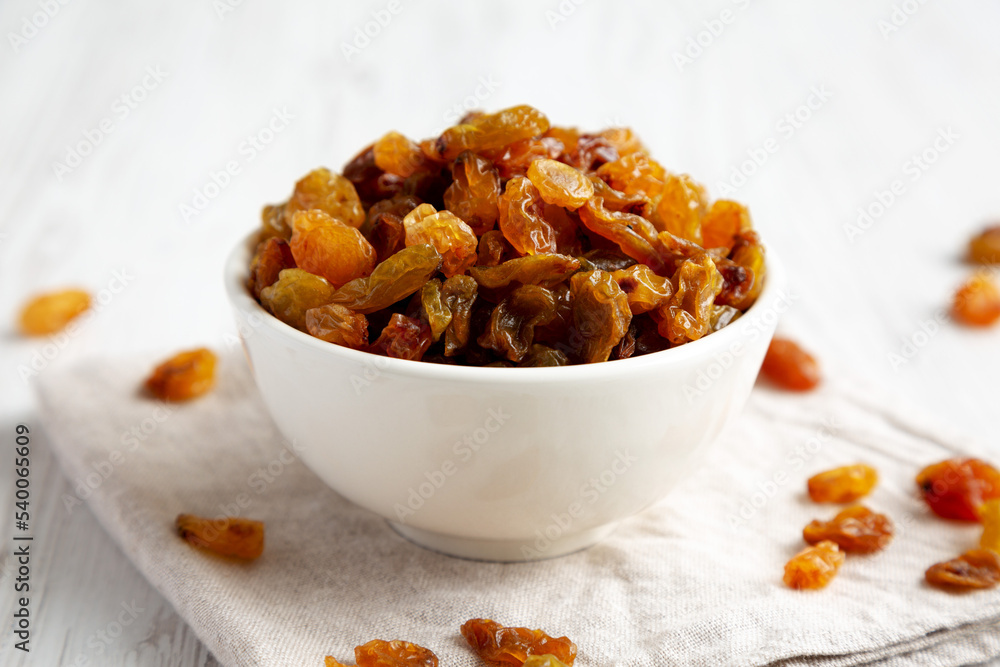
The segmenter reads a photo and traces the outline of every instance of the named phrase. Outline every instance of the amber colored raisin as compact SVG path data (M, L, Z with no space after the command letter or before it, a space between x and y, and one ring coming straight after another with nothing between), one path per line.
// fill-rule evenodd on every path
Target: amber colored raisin
M369 351L383 354L389 357L419 361L433 342L430 328L426 322L397 313L394 313L376 341L370 346Z
M477 251L478 255L477 265L482 266L495 266L501 263L505 255L510 254L512 248L505 238L500 230L493 229L487 232L480 237Z
M710 318L711 324L710 328L712 332L717 331L732 323L741 316L741 312L737 309L731 306L720 306L716 305L712 307L712 313Z
M562 282L578 270L581 265L579 260L573 257L551 253L542 253L515 258L496 266L477 266L470 269L470 274L482 287L493 289L506 287L514 282L525 284L535 284L547 287L552 287Z
M819 384L820 380L819 366L814 357L804 350L792 340L775 337L770 343L760 371L770 380L782 388L795 391L804 391L811 390Z
M736 236L742 231L748 231L752 229L752 225L748 210L741 204L727 200L716 200L701 220L701 228L703 245L706 249L723 247L728 251L732 249L736 241Z
M723 280L723 286L715 301L716 305L724 305L731 306L743 302L754 287L756 278L751 269L746 268L726 258L712 257Z
M840 467L819 473L809 478L807 485L809 497L816 503L843 503L852 502L870 493L878 481L877 471L870 466L863 463Z
M336 291L325 279L298 268L281 270L278 281L260 291L260 303L279 320L302 331L306 331L306 312L310 309L331 303Z
M625 127L611 127L600 132L600 136L607 140L616 150L619 156L629 155L639 151L647 151L639 138L631 128Z
M531 163L527 171L527 177L536 188L544 202L573 210L577 209L593 196L594 192L593 184L583 173L571 166L551 159L538 159Z
M979 509L979 517L984 527L980 540L980 547L984 549L992 549L1000 554L1000 499L992 499L984 503Z
M571 279L572 309L575 332L581 343L579 355L584 363L590 363L607 361L612 350L626 333L632 318L628 297L622 290L611 274L603 271L591 271L574 274Z
M669 279L655 274L649 267L643 264L637 264L618 270L612 272L612 276L628 299L628 304L633 315L642 314L661 307L670 299L673 293L673 287Z
M464 350L470 338L471 328L472 308L477 298L478 288L476 281L469 276L459 275L445 279L442 288L442 299L451 314L451 318L445 330L445 357L453 357Z
M477 235L481 235L493 229L499 216L500 178L495 167L488 159L467 151L459 155L452 165L453 180L443 195L445 207L468 224Z
M973 458L954 458L927 466L918 473L916 481L926 503L935 514L946 519L969 521L978 521L980 508L986 501L1000 498L1000 471L984 461Z
M785 566L783 581L789 587L796 590L807 589L822 589L834 578L845 559L845 555L839 548L837 544L831 541L824 541L804 549L794 556Z
M237 517L229 517L210 519L187 514L179 514L176 519L176 527L181 537L194 546L220 555L248 560L256 559L263 553L265 537L265 527L263 522Z
M63 329L75 318L90 308L91 298L87 291L76 289L68 289L44 294L31 299L22 309L19 320L20 329L23 334L29 336L39 336L55 333Z
M565 154L572 154L576 149L581 134L577 128L572 128L552 126L545 132L545 137L554 139L560 142L564 147Z
M541 112L527 105L520 105L491 114L486 114L473 118L469 123L457 125L447 129L438 139L435 148L437 154L448 160L452 160L465 150L477 152L500 148L516 141L542 135L549 127L549 121Z
M925 573L926 581L931 585L948 590L979 589L985 589L994 587L1000 584L1000 553L989 549L975 549L966 552L957 558L932 565Z
M285 217L286 203L274 205L267 205L262 209L261 218L261 241L273 237L285 240L289 240L291 235L291 228Z
M373 154L375 163L382 171L404 178L409 177L424 166L425 158L418 145L398 132L392 131L380 138L373 146Z
M391 213L380 213L374 220L367 236L376 254L377 263L384 261L389 257L405 247L405 231L402 217Z
M431 650L412 643L399 640L392 641L378 640L373 640L363 645L355 648L355 658L357 667L438 667L438 658Z
M486 156L493 162L501 179L507 180L516 176L525 176L530 165L536 160L546 158L553 159L558 157L563 153L564 147L560 141L550 137L542 137L521 140L510 144L500 149L486 152Z
M984 230L970 240L968 252L968 257L970 261L984 264L995 264L1000 263L1000 225L995 225Z
M337 303L359 313L369 314L387 307L417 292L428 279L440 268L442 261L440 255L432 245L426 244L404 248L378 265L370 276L354 280L346 284L329 297L328 303Z
M826 522L815 520L806 526L803 532L804 540L811 545L826 540L835 542L846 553L873 553L886 547L892 539L894 530L892 522L886 515L873 512L864 506L859 505L844 509L831 520Z
M343 175L354 185L357 195L363 200L370 203L395 196L401 193L404 185L404 178L384 172L376 165L374 155L374 145L367 147L344 166Z
M686 174L679 175L669 174L665 179L661 197L656 208L656 214L663 226L658 228L662 231L667 231L686 240L702 244L702 219L707 209L707 195L705 189Z
M433 212L433 207L429 204L422 204L408 214L403 221L407 247L426 244L434 246L442 258L441 270L446 277L463 273L478 260L477 252L478 240L472 229L460 218L450 211Z
M186 401L200 396L208 392L215 384L216 355L205 347L179 353L158 365L145 382L145 387L153 396L165 401Z
M645 152L639 151L622 157L617 160L604 164L597 169L597 174L615 189L629 195L642 194L655 206L662 195L666 173L665 169L656 161L651 159Z
M431 329L432 338L436 343L444 333L451 321L452 314L442 294L442 282L437 279L431 279L423 285L420 292L421 309L423 315Z
M541 630L536 630L520 627L505 627L489 619L472 619L461 625L461 634L472 648L482 660L493 667L520 667L531 656L551 655L566 665L572 666L576 658L577 646L566 637L553 638Z
M545 219L543 213L543 200L534 185L524 176L517 176L509 180L500 201L499 227L507 240L519 254L553 253L557 251L557 241L555 232Z
M619 159L619 154L614 145L608 138L598 135L584 134L579 136L575 148L569 156L571 163L578 168L589 171L596 169L602 165Z
M284 212L286 223L291 227L296 213L311 210L320 210L335 220L350 227L358 228L365 222L365 213L355 188L350 180L325 168L320 168L311 172L296 183L292 196L286 204Z
M324 278L334 287L338 287L354 279L368 275L374 267L377 259L375 250L358 229L341 223L317 209L295 214L292 222L293 230L290 246L297 267Z
M580 218L585 227L594 233L615 243L625 255L639 262L647 265L655 271L663 270L665 263L653 244L656 238L656 230L648 220L634 214L609 210L604 205L603 198L595 196L579 209Z
M259 299L262 290L277 281L281 270L296 267L294 258L288 243L281 239L272 237L260 243L251 262L250 279L250 288L254 297Z
M711 257L705 253L701 257L684 261L675 273L672 281L677 287L668 304L657 311L663 318L659 325L660 334L675 345L697 340L711 332L712 307L715 299L723 287L723 279Z
M523 285L515 289L494 308L486 329L478 340L480 346L491 349L503 355L512 362L520 362L528 352L534 340L535 328L551 322L556 316L556 296L549 290L536 285Z
M651 210L651 204L648 198L641 194L628 195L615 189L595 174L591 173L588 177L594 187L594 196L602 198L604 206L608 210L632 213L646 218Z
M1000 288L992 278L986 273L978 273L965 282L955 293L952 309L952 315L958 322L970 326L989 326L1000 320Z
M746 310L755 303L761 292L765 283L766 275L766 267L764 249L756 232L746 231L738 234L729 258L736 264L746 268L753 275L753 284L742 298L729 304L741 310Z
M356 313L339 304L329 304L305 311L306 331L311 335L322 340L339 345L356 349L365 348L368 344L368 322L364 314Z
M540 367L563 366L568 365L569 360L565 353L559 350L540 344L533 344L526 355L518 365L522 367Z

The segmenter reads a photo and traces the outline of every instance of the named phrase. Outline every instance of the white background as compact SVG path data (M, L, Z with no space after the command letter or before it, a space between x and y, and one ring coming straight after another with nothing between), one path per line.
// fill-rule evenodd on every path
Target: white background
M858 372L973 435L1000 457L997 423L1000 328L971 332L943 319L952 291L970 271L961 259L968 236L1000 215L1000 39L1000 6L990 2L870 1L811 3L772 0L689 2L442 2L399 0L390 22L348 59L343 49L387 2L326 2L69 0L49 17L38 14L47 0L9 0L0 5L0 358L3 561L0 607L9 620L13 424L26 423L33 431L34 632L30 657L15 651L4 619L0 663L26 665L215 665L196 638L107 538L85 507L67 513L59 500L69 487L45 449L30 384L20 371L47 342L18 338L13 323L23 299L40 290L80 284L98 295L122 271L128 281L65 346L33 360L42 372L92 355L161 354L204 344L223 350L233 329L221 282L221 262L235 241L256 225L262 204L284 199L297 178L319 164L338 168L366 144L391 128L420 139L449 124L463 103L493 110L520 103L536 105L557 124L596 129L615 123L633 127L667 168L691 173L715 194L754 151L762 163L731 196L748 204L769 248L785 263L798 300L782 326L819 354L827 374ZM181 211L232 160L240 171L201 211L186 222ZM861 234L850 239L846 229L898 179L901 193ZM111 130L68 174L54 166L106 120ZM267 127L276 109L295 118L252 158L244 142ZM113 631L123 602L144 610L108 645L96 633ZM936 136L949 131L956 137L943 153L933 149ZM934 162L914 172L913 157L928 151ZM777 149L761 160L759 150L769 138ZM146 77L149 67L166 73L161 82ZM927 336L920 324L942 319Z

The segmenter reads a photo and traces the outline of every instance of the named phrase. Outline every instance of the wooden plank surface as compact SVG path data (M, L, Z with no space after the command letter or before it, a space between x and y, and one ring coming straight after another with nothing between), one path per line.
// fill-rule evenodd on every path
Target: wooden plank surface
M367 142L392 127L417 138L441 130L468 105L494 109L527 101L560 123L596 128L611 124L632 125L667 167L692 173L718 194L746 201L799 298L782 326L819 353L829 374L849 367L965 431L1000 458L997 423L1000 329L972 333L940 318L955 286L969 271L959 260L965 239L982 224L999 218L1000 92L1000 6L983 0L963 3L889 0L810 3L770 0L595 2L436 3L420 0L263 3L228 0L129 3L119 0L12 0L0 4L0 272L0 413L2 528L0 606L9 620L13 479L7 448L17 422L32 427L35 546L33 653L15 651L7 631L0 638L0 663L14 665L215 665L196 637L108 540L85 507L68 512L59 500L69 487L45 448L31 388L18 369L35 363L41 372L91 355L157 351L221 342L233 329L219 279L222 259L234 242L255 224L261 204L285 197L295 179L319 163L336 168ZM43 342L19 340L10 324L26 295L63 284L81 284L105 296L96 317L64 346L42 358ZM140 611L111 641L124 606Z

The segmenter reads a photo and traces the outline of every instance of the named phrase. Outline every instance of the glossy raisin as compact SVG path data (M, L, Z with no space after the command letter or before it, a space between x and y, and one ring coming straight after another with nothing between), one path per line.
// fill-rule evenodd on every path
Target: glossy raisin
M987 462L973 458L953 458L926 467L917 474L916 482L926 503L935 514L946 519L966 521L978 521L981 508L986 501L1000 498L1000 472Z
M549 128L549 121L541 112L527 105L520 105L491 114L485 114L471 119L469 123L457 125L446 130L438 139L436 145L436 153L446 160L452 160L465 150L477 152L500 148L517 141L541 135Z
M865 463L839 467L819 473L809 478L807 485L808 493L812 501L819 503L843 503L852 502L869 494L878 482L878 475L876 470Z
M662 270L665 266L664 260L653 244L656 237L656 230L649 221L636 214L607 210L601 197L594 197L579 209L580 218L585 227L594 233L615 243L625 255L640 263L646 264L656 272Z
M357 228L343 224L317 208L295 214L292 222L293 234L289 245L297 267L324 278L334 287L338 287L356 278L368 275L375 266L377 257L374 249Z
M21 333L27 336L40 336L55 333L62 330L74 319L89 309L91 304L91 298L88 292L78 289L68 289L44 294L31 299L22 309L19 319L19 325Z
M466 347L470 338L471 332L472 309L477 299L478 289L476 281L469 276L460 275L447 278L442 285L442 298L445 305L451 314L451 318L445 330L445 357L452 357L462 352Z
M748 210L741 204L727 200L716 200L701 220L701 230L704 248L725 248L728 254L735 244L737 235L742 231L749 231L753 228Z
M551 322L556 316L556 296L549 290L536 285L523 285L516 288L494 308L486 329L477 341L480 346L491 349L504 356L512 362L520 362L528 352L534 340L535 328Z
M261 304L279 320L302 331L306 330L306 311L332 302L336 290L324 279L299 268L282 270L277 281L261 291L260 298Z
M823 541L813 546L807 547L794 556L785 566L783 581L790 588L798 590L806 589L811 590L824 588L836 575L845 559L845 555L839 548L837 544L831 541Z
M517 176L509 180L500 201L499 228L506 239L519 254L555 253L558 249L555 231L543 216L543 200L534 185L525 177Z
M373 155L376 166L384 172L404 178L409 177L425 166L425 158L418 145L399 133L392 131L380 138L373 146Z
M281 271L288 268L296 268L295 261L288 243L281 239L272 237L260 243L251 262L250 279L250 288L254 297L258 299L262 290L276 282Z
M673 287L669 279L655 274L649 267L643 264L635 264L626 268L618 270L612 272L612 276L628 299L628 304L633 315L642 314L661 307L670 299L673 293Z
M144 383L146 390L160 400L176 402L189 400L203 395L212 389L215 383L216 355L205 347L179 353L158 365Z
M700 339L711 331L712 306L723 285L723 280L710 255L704 254L696 259L685 260L677 270L671 281L676 285L676 290L666 306L660 308L659 312L663 318L659 325L660 334L676 345Z
M486 154L495 166L501 179L508 180L516 176L526 176L528 168L534 161L545 158L554 159L560 156L564 149L562 142L550 137L541 137L521 140L510 144L498 150L487 151Z
M191 545L220 555L247 560L259 558L263 553L265 537L265 527L263 522L237 517L229 517L210 519L181 513L175 520L176 527L181 537Z
M499 216L500 178L495 167L489 160L466 150L452 164L452 182L444 193L443 199L445 207L468 224L476 235L483 235L494 227Z
M438 271L442 263L441 256L431 244L425 244L404 248L378 265L370 276L357 279L346 284L330 296L328 303L338 303L358 313L369 314L387 307L414 294Z
M975 549L966 552L957 558L944 562L932 565L925 573L926 581L933 586L949 590L985 589L994 587L1000 584L1000 553L989 549Z
M370 346L369 351L400 359L415 360L419 361L433 342L429 325L421 320L406 316L399 313L394 313L376 341Z
M392 641L378 640L373 640L363 645L355 648L355 658L357 667L438 667L438 658L431 650L412 643L399 640Z
M667 231L686 240L700 244L702 243L702 220L707 210L707 194L703 186L697 183L686 174L679 175L668 174L665 178L660 200L656 208L656 215L662 225L660 231Z
M426 244L434 246L442 258L441 270L446 277L462 273L475 264L478 258L477 252L478 240L472 229L460 218L450 211L435 212L431 204L422 204L408 214L403 220L407 247Z
M368 323L365 315L354 312L340 304L329 304L307 310L305 320L307 333L322 340L339 345L356 349L362 349L368 346Z
M497 230L491 230L483 234L479 240L477 265L482 266L495 266L500 264L505 256L510 254L513 250L501 231Z
M894 531L892 522L886 515L873 512L868 508L859 505L844 509L831 520L826 522L815 520L806 526L803 532L804 540L810 544L816 544L825 540L833 541L846 553L872 553L884 549L891 541Z
M496 266L478 266L470 269L470 274L480 286L490 289L497 289L506 287L513 283L541 285L545 287L552 287L562 282L579 269L581 265L579 260L573 257L551 253L543 253L515 258Z
M775 337L770 344L760 371L770 380L782 388L794 391L807 391L816 387L820 381L820 375L819 366L815 358L790 339Z
M565 353L559 350L540 344L533 344L526 355L518 365L522 367L542 367L563 366L568 365L569 360Z
M632 318L628 297L619 286L612 274L601 271L590 271L573 274L570 283L574 332L579 341L579 355L584 363L591 363L607 361L613 349L626 333Z
M505 627L489 619L471 619L462 625L461 633L471 647L484 662L494 667L520 667L531 656L551 655L566 665L572 666L575 661L577 653L577 646L566 637L553 638L541 630L536 630L520 627Z
M325 168L320 168L311 172L297 182L291 197L285 206L284 214L286 223L291 227L296 213L319 209L335 220L350 227L359 228L365 222L365 213L354 186L350 180Z
M538 159L531 163L527 171L527 177L535 187L544 201L550 204L573 210L577 209L593 196L594 192L593 184L583 173L569 165L550 159Z

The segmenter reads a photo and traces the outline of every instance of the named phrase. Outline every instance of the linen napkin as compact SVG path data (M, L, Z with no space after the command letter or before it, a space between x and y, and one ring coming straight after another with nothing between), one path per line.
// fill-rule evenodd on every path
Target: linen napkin
M457 631L465 620L479 616L568 636L579 645L579 667L693 665L962 665L1000 657L1000 590L951 595L924 584L924 569L977 545L980 528L936 520L918 499L913 478L922 465L972 450L971 444L854 382L830 380L810 395L785 394L758 384L744 414L722 435L704 464L663 501L625 522L604 543L568 556L535 563L497 564L467 561L429 552L401 538L380 518L348 502L328 488L299 461L270 420L242 356L223 357L213 393L187 404L163 405L137 391L156 359L105 359L45 374L38 380L43 419L57 457L77 493L134 564L173 605L224 666L321 667L325 654L353 663L353 647L374 638L408 640L434 650L444 667L481 665ZM898 533L886 551L868 556L849 556L839 575L825 591L796 593L781 582L784 562L802 547L801 528L813 518L830 518L840 508L809 502L804 482L814 472L859 461L876 466L882 481L864 503L894 519ZM174 533L174 517L181 512L210 516L238 514L266 521L267 545L260 560L243 565L192 549Z

